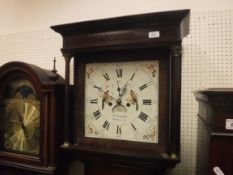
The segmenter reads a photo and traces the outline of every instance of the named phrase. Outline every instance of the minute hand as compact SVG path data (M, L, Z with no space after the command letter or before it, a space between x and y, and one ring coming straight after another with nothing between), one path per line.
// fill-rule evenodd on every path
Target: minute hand
M122 91L119 95L120 97L126 94L127 90L127 88L128 80L125 85L122 90Z

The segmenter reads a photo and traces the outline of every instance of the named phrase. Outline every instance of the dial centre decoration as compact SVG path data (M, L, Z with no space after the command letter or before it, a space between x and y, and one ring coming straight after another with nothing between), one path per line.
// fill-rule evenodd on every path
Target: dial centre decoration
M112 139L153 143L158 143L158 134L159 130L158 125L158 105L159 91L158 86L159 82L159 61L153 60L148 61L119 62L115 63L96 63L86 64L85 79L85 136L95 138Z

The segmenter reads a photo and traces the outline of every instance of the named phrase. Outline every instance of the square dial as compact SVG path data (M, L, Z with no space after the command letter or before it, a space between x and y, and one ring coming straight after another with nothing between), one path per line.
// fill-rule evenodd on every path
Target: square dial
M85 107L84 111L85 115L85 137L110 139L131 141L151 143L158 143L159 130L158 126L158 113L159 105L158 101L159 97L159 61L155 60L148 61L119 62L115 63L96 63L86 64L85 73Z

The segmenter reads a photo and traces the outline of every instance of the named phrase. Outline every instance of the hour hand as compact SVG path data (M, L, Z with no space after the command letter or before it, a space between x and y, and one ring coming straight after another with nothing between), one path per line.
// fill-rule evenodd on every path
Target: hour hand
M24 122L24 118L19 111L15 109L16 114L17 113L19 120L19 122L23 123Z
M121 92L120 94L120 92L121 90L119 86L119 82L117 80L117 90L120 97Z

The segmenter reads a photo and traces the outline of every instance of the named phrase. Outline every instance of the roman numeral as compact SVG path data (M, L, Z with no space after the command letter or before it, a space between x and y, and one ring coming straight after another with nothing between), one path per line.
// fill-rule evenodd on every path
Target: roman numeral
M100 92L102 90L101 87L99 87L95 85L93 87L99 90Z
M103 128L107 130L109 129L110 123L107 121L105 121L103 125Z
M148 116L149 115L144 114L146 113L141 112L138 117L139 118L143 121L145 122L147 120Z
M104 75L103 73L103 77L107 80L111 80L110 79L107 73L106 73Z
M123 70L121 69L116 69L116 73L118 78L121 78L122 76Z
M121 126L117 126L117 134L121 134L122 133L121 128Z
M100 118L101 116L101 114L99 110L98 110L94 112L93 115L96 120Z
M132 122L131 124L132 128L136 131L136 128L133 124Z
M151 105L152 102L151 99L143 99L143 105Z
M132 74L134 75L132 75L130 80L132 81L135 75L135 73Z
M98 100L99 99L92 99L90 102L90 103L95 104L97 104Z
M140 91L141 91L146 88L147 88L147 84L145 84L139 87Z

